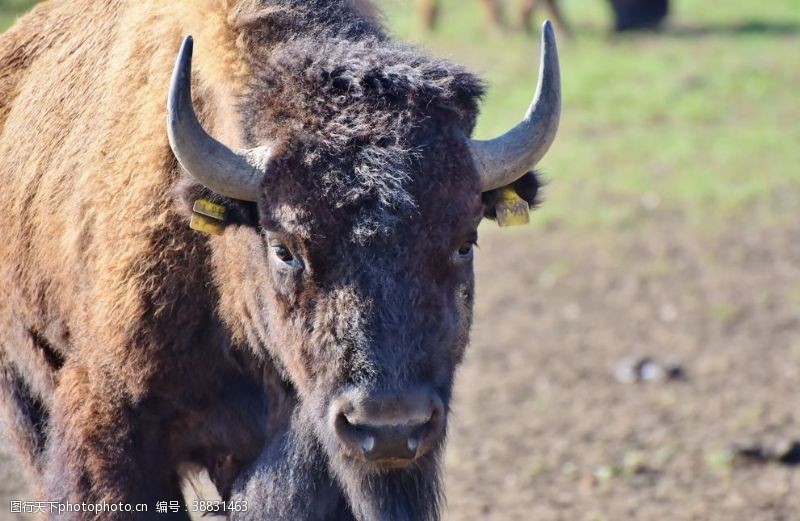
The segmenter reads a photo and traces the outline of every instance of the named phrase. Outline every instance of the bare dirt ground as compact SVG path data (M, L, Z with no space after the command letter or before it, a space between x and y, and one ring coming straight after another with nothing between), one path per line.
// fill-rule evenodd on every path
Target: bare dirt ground
M800 519L800 464L748 460L736 454L736 446L800 440L800 222L762 224L745 217L721 226L688 227L678 215L651 215L629 228L594 232L524 228L500 231L491 222L482 228L477 264L479 294L472 346L459 376L446 460L448 520L535 521L685 520L772 521ZM617 361L631 355L649 356L658 361L680 363L686 375L682 380L633 384L617 382L612 371ZM12 461L0 455L0 519L9 519L8 499L25 497L26 491Z
M631 230L574 236L556 231L532 236L529 231L483 234L478 259L479 288L476 325L467 365L461 370L447 462L450 519L511 521L692 520L771 521L800 519L800 466L746 463L732 452L735 445L800 440L800 225L753 225L743 219L715 231L688 232L675 217L661 216ZM681 362L686 374L684 381L627 385L614 380L613 366L628 355L648 355L660 360Z

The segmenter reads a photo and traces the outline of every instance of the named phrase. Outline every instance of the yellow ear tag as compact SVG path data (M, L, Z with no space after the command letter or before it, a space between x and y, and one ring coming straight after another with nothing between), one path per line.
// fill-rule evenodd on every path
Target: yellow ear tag
M193 212L198 213L219 221L224 221L226 217L226 212L227 210L225 206L211 201L207 199L197 199L193 205Z
M498 226L504 227L528 224L530 220L529 215L529 204L523 199L510 187L501 189L501 197L495 208Z
M193 212L190 222L190 228L203 233L214 235L222 235L224 231L226 214L227 210L225 206L213 202L207 199L197 199L193 205Z

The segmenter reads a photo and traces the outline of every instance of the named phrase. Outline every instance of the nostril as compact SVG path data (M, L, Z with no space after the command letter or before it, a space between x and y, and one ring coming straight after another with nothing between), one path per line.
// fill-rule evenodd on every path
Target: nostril
M354 424L353 423L346 413L342 413L339 415L339 419L341 419L348 427L352 427L355 428Z
M374 436L370 435L366 435L362 441L361 446L364 453L369 453L374 449L375 445L375 440Z
M409 451L418 456L418 452L424 441L429 442L434 438L437 430L438 420L441 412L433 406L431 412L427 420L412 426L408 439L407 444Z
M362 426L356 424L345 414L338 414L334 424L335 431L337 436L344 446L349 449L352 453L366 456L375 449L377 441L375 435Z
M415 435L412 435L408 440L408 447L409 451L415 454L416 454L417 450L419 447L421 439L422 438Z

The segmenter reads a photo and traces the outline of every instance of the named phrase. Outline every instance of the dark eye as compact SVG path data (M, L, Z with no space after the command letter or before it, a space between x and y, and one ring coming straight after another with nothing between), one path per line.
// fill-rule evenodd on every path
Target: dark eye
M271 245L271 249L274 255L282 262L293 267L298 265L298 261L292 253L288 248L280 244Z
M464 242L457 251L458 257L462 260L467 260L472 257L474 248L476 242L472 240Z

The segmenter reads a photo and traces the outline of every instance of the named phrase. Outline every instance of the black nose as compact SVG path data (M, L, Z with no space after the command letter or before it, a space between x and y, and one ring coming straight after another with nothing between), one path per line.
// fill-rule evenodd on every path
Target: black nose
M438 395L430 389L422 388L398 394L365 396L357 391L352 391L340 397L332 404L331 413L334 431L348 453L356 457L381 464L402 466L420 457L432 449L442 434L444 423L444 406Z

